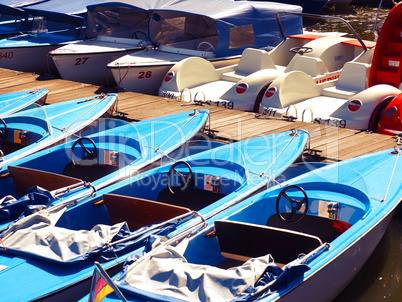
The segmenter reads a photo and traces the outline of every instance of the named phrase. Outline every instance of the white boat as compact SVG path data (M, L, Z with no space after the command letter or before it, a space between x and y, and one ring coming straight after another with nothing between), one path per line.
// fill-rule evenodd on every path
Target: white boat
M106 66L112 71L115 80L119 88L136 92L156 95L166 72L176 63L183 59L194 56L205 58L213 63L216 68L230 65L237 62L243 50L247 47L259 48L278 45L282 39L275 15L280 11L293 12L300 12L302 7L292 5L270 2L242 1L208 0L200 2L191 1L178 3L164 9L153 11L149 29L149 38L156 47L150 48L121 57ZM302 30L302 21L299 16L287 15L283 21L288 29L287 34L300 34Z
M178 0L168 0L164 1L160 0L145 1L137 0L123 0L118 2L107 2L99 4L89 5L87 9L86 39L76 43L62 46L54 50L49 54L57 68L58 72L63 79L86 83L111 87L115 85L114 77L105 66L110 62L124 55L143 49L147 42L148 25L150 18L149 9L156 7L162 7Z
M165 97L188 102L204 102L211 105L236 110L259 112L260 103L264 100L264 94L269 95L267 87L278 79L291 76L296 70L304 73L310 82L321 86L328 83L333 83L340 75L345 63L352 61L366 64L370 64L374 53L375 42L369 41L362 41L350 25L344 19L324 16L301 13L302 16L318 19L334 19L342 22L342 25L348 25L354 37L347 37L347 33L337 32L305 32L299 35L292 35L285 38L281 44L269 51L250 48L245 49L238 64L221 68L214 68L211 63L204 59L192 57L181 61L173 66L167 73L159 88L159 95ZM317 89L308 90L306 85L302 84L299 80L292 82L288 79L287 86L281 87L282 91L296 91L297 87L306 88L307 92L303 91L296 96L303 98L305 93L314 93Z
M99 0L71 0L67 2L60 0L48 0L40 3L37 1L11 1L10 6L15 2L20 2L28 16L21 28L26 34L5 38L0 40L0 51L1 55L0 68L3 68L39 74L46 74L57 75L57 70L52 61L47 55L50 51L66 44L83 39L85 36L85 20L83 16L86 14L86 6Z

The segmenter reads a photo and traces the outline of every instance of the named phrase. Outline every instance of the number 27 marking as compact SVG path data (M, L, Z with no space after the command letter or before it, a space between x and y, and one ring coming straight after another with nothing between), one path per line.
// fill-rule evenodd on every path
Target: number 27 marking
M83 58L77 58L76 61L74 65L81 65L85 64L85 63L88 59L90 57L85 57Z

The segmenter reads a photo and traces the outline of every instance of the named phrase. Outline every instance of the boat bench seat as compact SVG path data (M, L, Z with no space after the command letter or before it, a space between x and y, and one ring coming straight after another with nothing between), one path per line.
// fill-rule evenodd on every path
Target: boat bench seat
M285 264L295 259L301 254L307 254L322 244L322 241L316 236L289 230L267 226L259 225L230 221L215 221L215 230L221 252L224 257L237 260L246 261L251 258L259 257L270 253L276 263Z
M323 61L319 58L315 57L310 57L302 55L294 58L294 63L288 66L290 67L285 69L285 72L296 71L300 71L304 72L312 77L323 75L329 72Z
M365 63L355 62L346 62L341 72L338 81L337 79L334 86L327 87L322 90L322 95L324 96L340 98L345 98L347 99L360 92L367 88L368 88L368 78L370 70L370 65Z
M246 48L243 52L238 64L233 71L223 73L220 77L221 80L236 82L240 81L245 77L260 70L265 69L276 69L276 66L273 61L268 52L264 50L250 48Z
M144 226L147 226L151 224L163 222L192 211L187 208L168 204L150 200L134 197L115 194L104 194L103 197L109 216L112 225L126 221L131 231L136 230Z
M81 179L76 178L58 174L24 167L18 166L9 166L8 169L10 174L13 179L15 185L15 189L18 196L24 196L26 191L30 188L36 185L45 189L51 191L83 182Z

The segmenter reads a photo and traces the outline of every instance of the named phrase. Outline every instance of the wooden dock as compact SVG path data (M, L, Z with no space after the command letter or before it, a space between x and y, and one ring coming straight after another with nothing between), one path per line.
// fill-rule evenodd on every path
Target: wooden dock
M210 106L185 105L175 100L170 100L159 97L130 92L118 92L119 97L118 110L127 114L128 119L134 121L142 120L189 110L203 108L209 109L211 113L211 129L216 131L216 139L222 140L233 141L294 129L307 129L310 134L310 148L315 152L306 152L305 159L311 161L317 161L334 162L381 150L392 148L398 144L395 137L360 131L344 129L316 124L300 122L291 122L275 118L263 118L253 113L231 110ZM49 104L104 93L116 93L117 89L107 89L96 86L58 79L53 79L43 76L4 69L0 69L0 84L1 94L33 89L48 89L49 93L46 103Z

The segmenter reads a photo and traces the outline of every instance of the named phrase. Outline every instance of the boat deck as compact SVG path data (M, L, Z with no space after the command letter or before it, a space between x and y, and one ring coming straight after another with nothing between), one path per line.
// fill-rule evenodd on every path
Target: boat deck
M236 141L263 135L295 129L307 129L310 133L310 148L313 152L308 152L304 155L305 160L312 161L334 162L381 150L392 148L396 146L398 142L395 137L361 131L345 129L311 123L293 122L275 118L264 118L252 113L225 109L206 105L202 106L192 105L162 98L162 97L146 95L132 92L119 92L115 89L108 89L86 84L58 79L50 79L44 76L4 69L0 69L0 84L1 94L34 89L48 89L49 93L46 103L49 104L94 95L94 94L118 92L119 96L118 111L126 113L129 120L134 121L142 120L194 109L205 108L211 110L211 129L216 131L216 139L226 141Z

